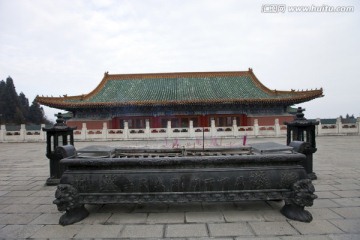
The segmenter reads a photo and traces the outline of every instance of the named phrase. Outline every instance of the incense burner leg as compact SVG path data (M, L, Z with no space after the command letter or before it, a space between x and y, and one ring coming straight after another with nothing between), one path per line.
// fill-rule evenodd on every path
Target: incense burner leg
M293 197L285 200L285 206L281 209L281 213L288 218L294 220L304 222L311 222L313 218L310 212L304 209L305 206L313 206L313 200L318 197L314 194L315 189L310 179L304 179L296 182L292 185Z
M57 205L58 210L62 212L65 211L65 214L62 215L59 220L59 224L64 226L72 224L80 221L87 217L89 213L84 206L84 204L79 203L79 198L78 191L72 186L68 184L60 184L57 188L55 195L56 199L52 202Z

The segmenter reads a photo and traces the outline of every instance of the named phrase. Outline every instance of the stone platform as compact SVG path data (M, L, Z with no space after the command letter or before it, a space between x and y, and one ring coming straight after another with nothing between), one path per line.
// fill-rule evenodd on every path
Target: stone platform
M23 238L44 239L68 238L83 239L104 239L109 238L134 239L268 239L360 239L360 136L338 136L336 137L317 137L317 144L318 150L314 156L314 170L318 176L318 180L313 181L319 198L309 210L315 219L309 224L288 220L278 212L283 203L277 202L217 203L169 204L144 204L140 205L132 204L118 205L88 206L91 216L76 224L64 227L57 224L61 214L52 202L54 198L55 186L48 187L44 185L49 173L49 163L45 156L45 143L0 143L0 239L19 239ZM112 146L141 146L172 147L172 143L161 141L119 141L115 142L79 142L74 144L79 148L91 145L99 145L108 144ZM248 144L270 141L285 144L286 138L248 138ZM228 139L215 142L224 146L232 146L241 144L241 140ZM178 146L197 146L198 143L190 140L179 140ZM208 145L215 144L209 141Z

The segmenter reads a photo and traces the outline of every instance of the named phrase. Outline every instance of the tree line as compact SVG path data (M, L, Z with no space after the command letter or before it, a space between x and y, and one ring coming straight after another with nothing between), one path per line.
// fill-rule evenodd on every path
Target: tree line
M29 105L29 101L26 97L24 93L17 94L14 83L13 79L9 76L6 81L2 80L0 82L0 123L3 124L46 124L51 122L45 116L43 108L37 103L35 99L33 100L31 105Z

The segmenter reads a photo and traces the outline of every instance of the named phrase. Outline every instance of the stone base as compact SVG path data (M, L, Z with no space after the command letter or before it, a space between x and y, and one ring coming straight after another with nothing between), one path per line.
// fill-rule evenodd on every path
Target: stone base
M304 222L311 222L313 218L310 212L306 210L304 210L304 207L300 207L295 205L289 204L287 204L281 209L281 213L286 217L293 220Z
M316 173L313 172L308 174L308 178L312 180L316 180L317 178Z
M46 185L49 186L55 186L59 184L60 183L60 179L54 178L48 178L46 181Z
M82 207L75 208L68 211L60 217L59 222L60 225L64 226L72 224L80 221L87 217L89 214L89 213L84 206L80 206Z

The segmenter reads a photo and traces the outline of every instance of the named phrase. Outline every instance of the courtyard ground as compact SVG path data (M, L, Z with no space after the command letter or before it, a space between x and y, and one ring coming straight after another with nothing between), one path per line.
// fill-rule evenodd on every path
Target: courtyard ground
M44 185L49 173L49 163L45 155L46 143L0 143L0 239L19 239L23 238L40 239L72 238L81 239L106 239L110 238L131 239L244 239L317 239L360 239L360 136L332 136L316 138L318 150L314 156L314 171L318 175L318 180L313 181L318 197L312 207L306 208L312 213L314 220L310 223L303 223L289 220L282 216L279 211L283 202L215 203L171 204L139 204L88 206L91 216L76 224L64 227L57 224L61 214L57 210L56 205L52 204L56 187ZM75 142L75 146L79 148L92 145L159 147L201 147L201 141L187 140L155 141ZM242 144L242 139L208 139L205 146L233 146ZM247 143L270 141L285 144L285 138L248 138Z

